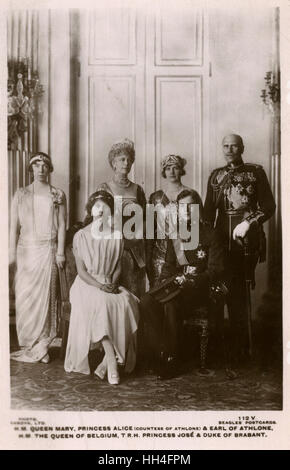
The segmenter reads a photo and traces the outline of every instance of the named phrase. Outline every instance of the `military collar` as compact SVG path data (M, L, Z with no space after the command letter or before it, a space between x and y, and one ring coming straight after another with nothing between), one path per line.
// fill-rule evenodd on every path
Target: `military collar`
M240 168L245 165L242 159L242 162L236 166L232 167L231 168L230 164L226 165L226 170L229 171L233 171Z

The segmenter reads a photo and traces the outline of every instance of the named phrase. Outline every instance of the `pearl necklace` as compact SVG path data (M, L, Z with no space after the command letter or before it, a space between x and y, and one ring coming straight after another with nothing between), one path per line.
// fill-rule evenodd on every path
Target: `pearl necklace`
M122 188L126 188L130 186L131 185L131 181L126 177L123 177L119 178L115 176L114 176L113 180L116 185Z

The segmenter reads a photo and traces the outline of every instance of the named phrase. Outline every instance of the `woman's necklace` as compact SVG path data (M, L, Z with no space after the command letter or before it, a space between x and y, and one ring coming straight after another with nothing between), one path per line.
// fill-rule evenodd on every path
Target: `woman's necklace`
M114 175L113 180L116 185L122 188L126 188L130 186L131 185L131 181L126 177L128 176L120 176Z

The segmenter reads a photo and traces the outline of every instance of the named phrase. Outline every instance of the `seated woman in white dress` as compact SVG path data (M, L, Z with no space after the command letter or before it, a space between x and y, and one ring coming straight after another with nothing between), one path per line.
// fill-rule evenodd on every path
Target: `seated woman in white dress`
M118 384L120 380L118 370L118 364L124 364L126 372L131 372L134 368L136 360L136 335L139 317L138 299L123 287L118 285L121 268L121 261L124 245L121 234L114 231L112 223L112 215L114 211L114 199L112 195L104 191L100 190L91 195L87 204L87 213L93 215L90 223L74 235L73 247L78 274L70 290L70 301L72 307L64 370L90 374L88 355L90 346L101 342L105 353L104 359L94 372L99 378L104 379L106 372L109 384Z

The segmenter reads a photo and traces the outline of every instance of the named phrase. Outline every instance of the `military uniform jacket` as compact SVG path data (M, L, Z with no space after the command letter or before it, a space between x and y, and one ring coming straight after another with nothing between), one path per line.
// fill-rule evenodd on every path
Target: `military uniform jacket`
M162 267L159 282L175 274L180 275L191 276L192 268L194 268L194 273L197 277L198 285L213 283L223 279L224 275L224 250L217 231L211 229L208 225L200 222L199 243L196 249L192 250L181 250L175 240L168 240L165 261Z
M250 227L255 227L256 233L262 230L262 224L272 216L275 210L275 203L267 177L261 165L241 162L239 166L233 168L228 165L217 169L212 172L209 178L208 182L206 199L204 209L204 219L220 231L231 246L232 232L236 225L245 220L249 222Z
M164 238L158 238L156 227L157 229L156 218L154 224L154 239L147 239L145 247L146 247L146 258L147 272L150 283L150 288L158 284L159 284L164 263L167 255L168 243L170 239L166 228L166 232L164 234ZM155 205L161 205L166 208L170 203L175 204L174 202L170 202L163 190L159 190L150 195L149 203ZM201 199L199 195L196 191L190 190L193 191L194 201L195 204L199 204L200 210L200 215L202 214L203 208Z

